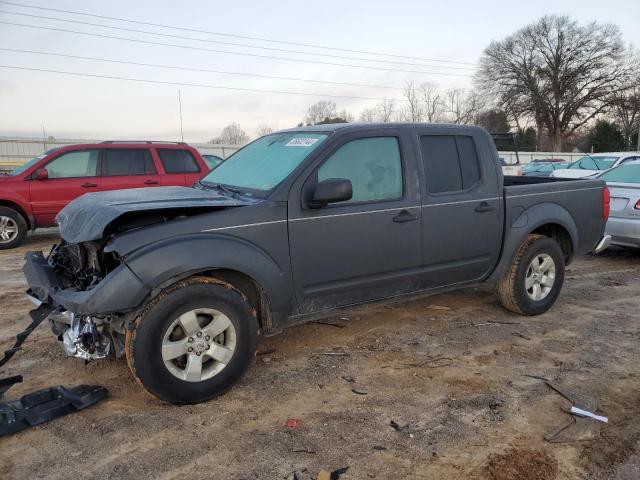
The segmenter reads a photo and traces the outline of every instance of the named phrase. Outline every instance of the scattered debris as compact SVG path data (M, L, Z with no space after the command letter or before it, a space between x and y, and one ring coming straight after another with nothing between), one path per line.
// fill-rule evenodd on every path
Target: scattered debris
M609 418L592 413L598 410L598 400L595 396L580 395L560 387L543 377L532 375L525 375L525 376L543 381L549 387L571 403L571 407L561 409L570 414L570 418L564 423L545 434L544 439L553 443L561 443L574 442L588 440L598 437L600 432L599 424L590 421L589 418L607 423Z
M309 447L304 447L306 448L294 449L293 448L292 453L301 453L316 454L317 452Z
M344 325L329 321L315 320L317 321L311 321L308 323L331 326L337 328L343 328L346 326Z
M41 424L62 416L84 409L106 398L108 392L106 388L94 385L81 385L71 388L66 388L61 386L43 389L23 396L18 400L6 402L0 402L0 437L21 431L29 427Z
M352 388L351 391L356 394L359 395L367 395L368 393L367 391L355 389L356 388Z
M354 383L355 381L355 379L353 377L349 376L342 376L341 378L347 382L350 383Z
M387 448L383 446L375 445L372 448L375 450L379 451L383 451L387 450Z
M409 368L413 367L416 368L436 368L448 366L453 363L453 359L449 357L445 357L441 355L437 355L422 362L416 363L404 363L401 367L397 367L396 369Z
M426 307L426 308L434 310L446 311L450 311L451 309L450 307L432 304L431 304Z
M403 426L400 425L400 424L393 420L392 419L389 423L390 426L394 429L399 432L401 432L408 427L408 423Z
M302 424L301 420L293 418L288 418L285 424L286 427L294 429L299 428Z
M330 480L331 478L331 473L325 470L320 470L317 475L316 480Z
M268 349L263 351L259 351L255 354L258 356L268 355L272 354L276 352L276 349L271 348L273 349Z
M515 332L511 335L516 336L522 338L529 341L531 340L531 338L524 335L518 332Z

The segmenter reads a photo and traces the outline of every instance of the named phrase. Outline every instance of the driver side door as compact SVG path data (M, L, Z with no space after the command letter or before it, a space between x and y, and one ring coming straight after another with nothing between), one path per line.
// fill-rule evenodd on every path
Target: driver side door
M409 148L410 142L401 132L393 131L367 137L347 137L319 159L310 173L305 174L291 190L289 202L289 232L290 252L296 295L301 314L407 293L415 286L416 272L421 260L421 213L418 184L409 180L415 173L414 158ZM352 185L354 196L349 200L315 209L307 207L305 196L319 182L332 178L349 179Z

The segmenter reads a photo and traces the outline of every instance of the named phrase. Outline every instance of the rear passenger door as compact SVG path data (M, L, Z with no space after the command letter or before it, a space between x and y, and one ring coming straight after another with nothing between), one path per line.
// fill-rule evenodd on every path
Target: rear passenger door
M444 133L436 135L436 130L428 129L418 133L417 141L424 172L422 203L422 257L425 287L429 288L454 284L481 278L491 270L499 255L502 237L502 191L498 187L498 173L494 158L495 153L485 138L479 133L474 132L470 135L455 135Z
M150 151L145 148L110 148L102 150L101 161L101 174L102 178L101 187L102 191L133 188L138 188L156 186L160 185L160 179L155 167Z
M185 149L167 148L157 148L156 150L164 171L161 177L161 181L163 185L191 186L202 177L205 172L201 172L201 168L191 152Z

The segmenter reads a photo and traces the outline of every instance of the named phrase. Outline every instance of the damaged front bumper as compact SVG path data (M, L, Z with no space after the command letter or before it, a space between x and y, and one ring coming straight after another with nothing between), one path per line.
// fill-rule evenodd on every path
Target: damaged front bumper
M26 252L23 270L29 287L27 294L40 302L49 303L64 310L71 311L78 315L103 315L126 312L137 308L151 291L131 270L124 262L104 277L102 281L89 290L82 291L70 288L65 289L60 279L53 268L41 252Z
M123 263L108 274L98 284L87 290L66 288L54 269L41 252L28 252L25 256L25 264L23 269L29 288L26 294L30 301L40 309L44 306L50 306L49 323L54 334L62 342L67 355L89 360L105 358L112 350L117 357L123 354L125 322L126 313L135 310L149 293L150 289Z

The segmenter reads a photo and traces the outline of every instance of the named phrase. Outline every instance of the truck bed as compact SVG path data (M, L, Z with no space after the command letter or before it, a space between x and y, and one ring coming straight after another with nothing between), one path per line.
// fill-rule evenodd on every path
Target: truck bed
M573 254L582 254L592 251L601 238L604 219L599 215L594 215L594 212L601 212L603 207L603 191L606 182L596 179L571 179L548 177L504 176L504 184L506 241L517 232L518 228L533 228L538 221L548 223L555 218L559 224L575 226L575 231L569 232L576 239L572 250ZM522 215L526 210L526 216Z

